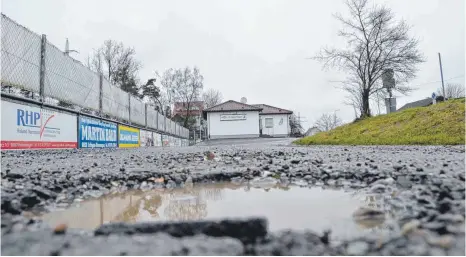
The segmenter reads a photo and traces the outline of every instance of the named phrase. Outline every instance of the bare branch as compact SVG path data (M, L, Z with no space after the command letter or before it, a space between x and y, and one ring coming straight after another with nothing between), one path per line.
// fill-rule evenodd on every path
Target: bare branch
M454 98L458 98L465 97L465 88L463 85L454 83L449 83L445 85L445 96L447 99ZM442 96L443 96L443 92L442 88L439 88L437 91L437 95Z
M209 108L213 106L217 105L221 103L223 99L222 93L219 91L214 89L210 89L205 92L204 92L202 97L206 108Z
M333 129L341 125L342 124L342 120L334 113L333 115L328 114L324 114L313 124L318 128L322 131L328 131Z

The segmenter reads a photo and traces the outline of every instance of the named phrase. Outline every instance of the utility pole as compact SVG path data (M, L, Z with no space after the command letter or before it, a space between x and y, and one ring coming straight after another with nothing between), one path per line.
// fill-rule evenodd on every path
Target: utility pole
M440 69L441 80L442 84L442 88L444 100L446 100L445 90L444 86L443 71L441 59L441 55L439 52L438 54Z

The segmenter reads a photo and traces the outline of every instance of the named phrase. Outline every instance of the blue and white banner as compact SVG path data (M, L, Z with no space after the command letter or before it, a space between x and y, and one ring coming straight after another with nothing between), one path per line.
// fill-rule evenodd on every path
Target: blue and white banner
M119 140L118 147L123 148L140 147L140 130L137 128L130 127L122 125L119 125Z
M79 148L103 148L118 147L118 141L117 134L118 132L116 123L106 122L91 118L85 117L79 117Z

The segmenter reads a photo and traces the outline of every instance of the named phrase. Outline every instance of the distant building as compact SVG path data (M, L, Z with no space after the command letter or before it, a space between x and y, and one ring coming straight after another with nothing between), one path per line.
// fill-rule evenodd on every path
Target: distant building
M314 126L314 127L309 128L304 134L304 136L311 136L316 134L322 131L318 128Z
M203 113L203 118L207 120L207 133L209 139L224 138L255 138L264 135L275 137L287 137L290 133L289 118L292 113L291 111L263 104L250 105L245 103L230 100L218 105L205 109Z
M202 101L194 101L190 103L190 109L188 114L187 106L188 108L187 103L183 102L175 102L174 105L173 112L173 116L174 116L178 115L183 117L190 116L198 116L202 115L202 111L204 110L204 102Z
M409 108L422 107L424 107L429 106L433 104L433 99L431 98L428 98L420 100L414 102L408 103L403 106L396 111L401 111Z
M180 124L184 121L185 117L193 117L195 121L194 125L189 127L190 132L189 137L194 139L194 138L198 139L202 138L203 139L205 138L205 134L202 122L202 113L205 107L204 101L193 101L190 104L189 112L188 109L187 103L183 102L175 102L173 107L172 116L173 120Z

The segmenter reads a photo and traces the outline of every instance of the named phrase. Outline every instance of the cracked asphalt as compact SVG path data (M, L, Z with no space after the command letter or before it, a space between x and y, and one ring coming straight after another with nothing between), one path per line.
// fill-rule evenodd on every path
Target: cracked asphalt
M5 255L325 255L465 255L464 219L465 215L465 159L464 146L453 147L431 146L322 146L302 147L290 146L291 139L256 139L214 141L197 146L180 148L95 149L2 152L2 193L1 197L2 223L1 251ZM260 182L274 180L279 184L313 187L329 186L349 190L358 190L391 197L387 202L396 214L395 226L389 234L374 233L340 242L333 241L331 232L268 231L267 219L255 216L249 219L129 224L123 223L105 224L94 230L54 228L27 214L48 212L58 207L64 208L80 200L93 198L111 193L137 189L170 188L181 187L190 182L195 184L232 181L245 183ZM360 217L375 218L377 211L361 212ZM395 191L401 191L399 195L391 195Z

